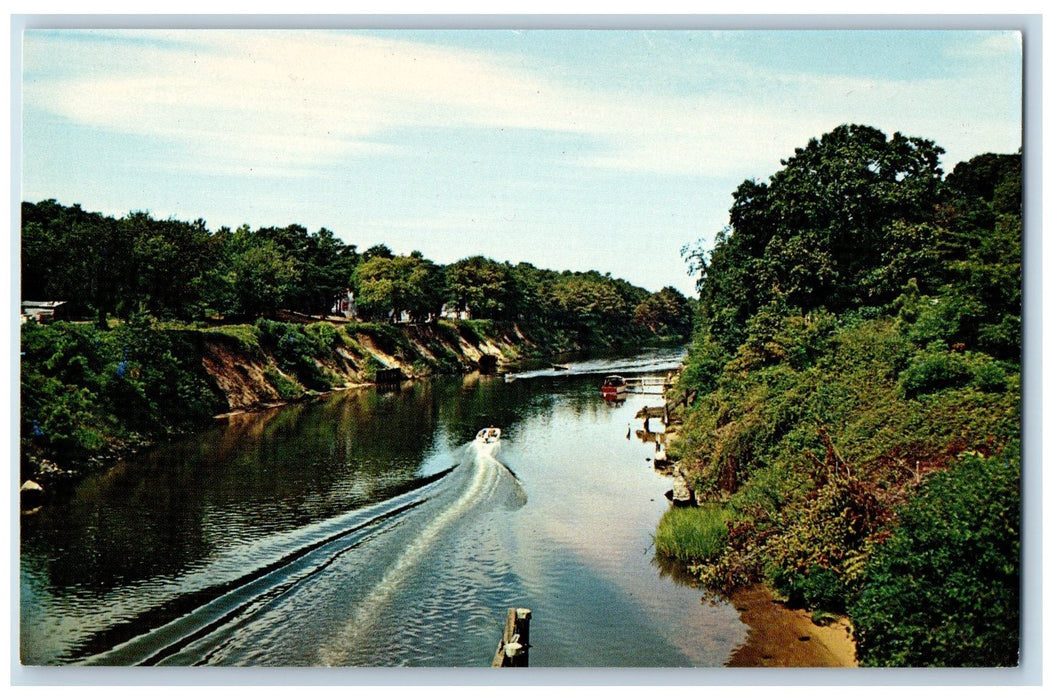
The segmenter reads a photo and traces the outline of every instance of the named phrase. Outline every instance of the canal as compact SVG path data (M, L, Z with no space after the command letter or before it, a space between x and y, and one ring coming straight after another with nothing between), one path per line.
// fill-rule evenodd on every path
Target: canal
M351 390L266 412L234 416L190 438L147 452L80 483L68 499L21 518L21 660L27 665L428 666L487 666L502 630L507 606L532 608L530 665L553 667L580 666L641 667L723 666L747 634L734 608L676 580L655 564L651 539L672 482L651 467L654 445L638 440L636 413L659 396L629 394L624 404L605 403L598 390L605 373L659 377L680 362L680 351L656 350L632 357L570 362L567 370L537 369L506 378L474 375L405 384L399 391ZM479 448L472 439L478 430L492 423L505 433L497 449Z

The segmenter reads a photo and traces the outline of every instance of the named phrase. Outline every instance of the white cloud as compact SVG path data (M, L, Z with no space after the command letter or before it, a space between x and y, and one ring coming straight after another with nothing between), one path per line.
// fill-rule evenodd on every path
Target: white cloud
M728 73L728 81L756 81L746 94L665 96L608 93L567 86L505 56L376 37L323 31L231 31L94 32L88 41L55 34L27 34L25 102L90 127L169 140L183 151L183 160L172 167L248 173L308 173L347 159L392 149L398 130L420 127L471 127L524 129L585 135L593 148L575 159L584 167L692 175L767 174L808 139L849 120L938 139L960 139L963 150L1019 121L1019 112L992 115L957 127L950 120L964 118L975 99L975 86L947 81L905 82ZM991 36L990 41L1000 45L1017 34Z

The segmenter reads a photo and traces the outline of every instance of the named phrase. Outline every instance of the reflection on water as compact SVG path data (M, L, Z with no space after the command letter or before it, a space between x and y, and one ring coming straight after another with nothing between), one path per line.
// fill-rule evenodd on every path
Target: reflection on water
M519 376L513 383L494 376L406 384L400 392L348 391L310 403L231 418L194 437L139 457L80 484L68 501L22 518L21 587L21 654L26 664L408 665L486 666L510 605L533 608L531 665L667 666L723 664L746 633L730 605L702 607L699 591L679 585L652 562L651 534L664 508L668 481L649 466L655 447L624 437L639 408L655 397L630 397L620 406L601 401L595 375L572 362L567 372ZM640 371L662 371L680 358L668 353L627 362ZM503 427L504 439L493 448L472 443L477 429L490 424ZM618 640L582 656L597 638ZM606 360L585 366L602 372L618 365Z

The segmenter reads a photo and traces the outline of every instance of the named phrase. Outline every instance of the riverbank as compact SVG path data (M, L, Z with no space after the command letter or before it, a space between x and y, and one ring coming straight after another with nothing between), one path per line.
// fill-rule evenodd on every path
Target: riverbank
M850 619L846 617L838 617L820 625L815 623L809 611L787 607L767 585L757 583L735 589L729 596L729 600L739 613L741 621L749 627L747 641L733 653L727 667L777 667L781 668L854 667L858 666ZM674 412L670 425L665 426L664 435L669 444L675 442L680 422ZM667 386L675 385L679 379L679 371L667 376ZM691 397L685 394L676 403L689 406ZM669 398L667 390L663 394L668 406ZM690 491L691 500L696 495Z
M335 391L390 381L479 371L494 372L526 360L586 349L571 338L545 329L525 329L517 324L484 320L405 324L261 319L252 324L177 323L141 318L104 329L81 323L26 324L22 328L21 389L22 394L20 479L34 502L86 474L104 470L132 451L208 425L217 418L307 400Z
M487 370L545 351L517 328L484 321L439 322L434 324L302 323L262 319L252 324L176 324L146 319L117 325L105 330L89 324L59 322L23 325L21 369L22 413L20 482L28 486L24 492L33 506L86 474L102 471L138 450L209 425L216 418L309 400L331 392L396 379Z
M856 651L848 618L839 618L824 625L816 625L807 611L789 608L774 598L771 590L764 585L753 585L737 591L730 596L730 600L740 614L741 619L749 628L746 642L734 652L727 667L769 667L792 668L834 667L857 667Z

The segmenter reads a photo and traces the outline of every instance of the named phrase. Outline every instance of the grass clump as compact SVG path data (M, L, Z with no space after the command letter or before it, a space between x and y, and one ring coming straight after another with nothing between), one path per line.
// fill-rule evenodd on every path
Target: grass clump
M266 370L265 377L269 384L275 389L282 400L294 400L299 398L305 393L303 387L295 381L283 374L275 368L271 367Z
M704 505L697 508L674 508L667 511L659 523L654 539L656 553L662 556L671 557L688 562L707 561L719 555L723 550L728 536L727 515L723 509L716 505Z
M237 324L216 327L206 332L206 336L230 338L236 341L241 350L248 352L258 352L260 348L260 333L256 326L247 324Z

